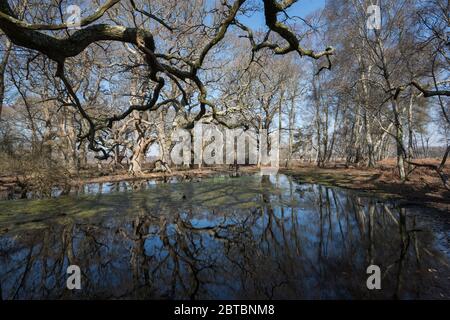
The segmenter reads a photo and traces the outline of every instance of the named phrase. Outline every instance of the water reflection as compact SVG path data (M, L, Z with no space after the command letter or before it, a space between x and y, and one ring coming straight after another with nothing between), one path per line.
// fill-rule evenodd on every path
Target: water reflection
M183 181L196 181L201 180L201 178L185 175L183 176L165 176L148 179L141 179L125 181L107 182L99 182L85 183L78 185L69 185L62 187L55 186L42 189L31 187L31 190L21 188L17 186L15 187L10 186L7 190L0 190L0 201L5 200L30 199L35 199L56 198L67 195L77 196L91 194L104 194L116 192L121 192L150 189L158 184L167 183L177 183ZM223 174L218 173L217 176L223 176Z
M156 186L144 191L33 201L3 202L0 216L0 284L3 299L83 298L192 299L219 299L400 298L446 298L450 296L448 226L449 222L445 216L436 224L433 220L439 213L426 214L418 208L398 208L393 204L359 196L352 192L315 185L302 185L283 175L275 177L248 176L236 178L215 178L196 183L189 182ZM81 291L65 290L67 265L78 264L83 272ZM382 268L382 291L369 291L366 287L366 267L375 263Z

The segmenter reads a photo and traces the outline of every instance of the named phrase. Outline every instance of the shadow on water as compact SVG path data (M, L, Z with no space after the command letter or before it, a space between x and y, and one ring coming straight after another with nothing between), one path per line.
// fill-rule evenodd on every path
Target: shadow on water
M396 204L360 196L347 190L297 183L289 176L280 175L275 177L247 176L236 178L217 177L197 182L155 185L140 191L61 197L56 199L8 201L0 203L0 283L2 299L78 299L82 298L193 299L287 299L334 298L355 299L400 298L405 299L450 298L449 217L425 208L398 208ZM372 264L380 265L382 272L382 290L368 291L366 268ZM82 290L66 290L67 267L73 264L80 266L82 273Z

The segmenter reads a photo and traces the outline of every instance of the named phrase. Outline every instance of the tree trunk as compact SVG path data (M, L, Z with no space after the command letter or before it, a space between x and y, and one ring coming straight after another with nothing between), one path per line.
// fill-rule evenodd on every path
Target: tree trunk
M147 147L146 142L144 138L139 138L132 150L132 155L130 161L129 171L132 176L142 176L143 174L142 166L143 166L145 160L145 156Z
M12 46L11 42L7 39L6 42L5 50L3 56L3 58L0 64L0 121L2 117L5 89L4 77L6 69L6 68L9 58Z
M414 96L412 92L411 91L410 104L409 102L408 113L408 148L407 157L410 162L413 158L413 153L414 149L413 142L413 134L414 136L413 129L413 112Z
M167 169L170 168L171 163L170 154L170 150L169 150L171 142L167 137L165 129L165 113L162 109L159 113L159 121L156 126L158 138L158 142L160 154L160 159L162 163L163 167Z
M363 68L361 75L362 79L362 83L364 98L365 109L364 112L364 118L365 136L367 145L368 157L368 168L372 168L375 166L374 147L373 143L371 125L369 117L370 99L369 95L369 91L367 83L371 75L371 71L372 67L369 65L367 75L365 73ZM362 65L362 58L360 58L361 63Z
M286 167L290 168L292 165L293 150L294 132L295 112L295 97L293 97L291 101L291 105L289 115L289 138L288 153L287 157Z
M313 95L315 107L315 119L316 129L317 155L316 162L318 167L323 167L323 161L322 146L321 148L322 143L321 124L320 103L320 99L318 89L314 78L313 81Z
M392 107L394 115L395 137L396 142L397 160L397 167L400 178L404 182L406 179L406 175L404 163L404 157L403 134L403 129L400 118L400 115L398 111L398 103L396 99L392 99Z

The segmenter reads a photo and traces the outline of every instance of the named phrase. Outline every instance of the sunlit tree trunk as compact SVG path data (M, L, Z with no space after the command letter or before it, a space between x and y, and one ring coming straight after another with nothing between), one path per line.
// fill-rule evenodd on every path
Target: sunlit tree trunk
M130 161L129 171L131 175L135 176L139 176L143 175L143 165L145 161L145 156L147 152L150 141L144 137L139 137L136 142L135 145L132 150L132 155Z
M170 170L171 161L170 156L170 146L171 142L168 138L166 134L165 125L165 113L162 109L159 113L159 121L156 125L158 141L159 148L160 154L160 160L162 165L162 169L165 170Z
M290 109L289 114L289 139L287 160L286 164L287 168L292 166L293 148L294 137L295 107L295 97L292 97Z
M397 167L399 174L401 180L403 181L406 179L406 175L404 161L404 157L403 134L403 129L398 108L398 103L397 99L392 99L392 108L394 115L395 137L396 142L397 162Z
M316 163L318 167L322 167L323 165L322 143L322 130L321 121L320 102L320 98L317 86L316 81L317 80L313 79L313 95L315 110L315 118L316 134L317 152Z

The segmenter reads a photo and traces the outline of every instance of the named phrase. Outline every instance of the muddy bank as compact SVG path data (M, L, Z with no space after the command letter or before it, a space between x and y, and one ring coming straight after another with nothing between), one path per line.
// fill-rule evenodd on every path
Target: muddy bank
M410 176L408 181L404 182L400 181L396 176L392 168L386 168L364 169L333 167L328 168L306 167L299 167L291 169L281 169L280 172L294 176L297 181L305 183L315 183L330 186L336 186L373 194L383 198L394 198L401 201L402 205L423 205L445 211L450 212L450 192L443 187L439 180L433 173L428 170L418 170Z

